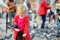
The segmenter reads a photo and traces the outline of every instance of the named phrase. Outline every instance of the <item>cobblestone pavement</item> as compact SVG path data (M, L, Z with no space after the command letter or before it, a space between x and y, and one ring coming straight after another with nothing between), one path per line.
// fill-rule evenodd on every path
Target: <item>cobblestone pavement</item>
M6 20L2 18L0 18L0 40L2 37L3 39L6 33Z
M2 40L2 39L5 40L3 39L5 36L6 35L7 37L11 36L12 34L12 37L11 37L7 39L5 39L6 40L13 40L13 32L12 29L8 29L7 34L7 35L6 34L6 24L6 20L2 18L0 18L0 40ZM32 39L35 40L48 40L45 38L43 38L36 36ZM56 23L55 25L53 21L49 24L47 20L46 23L47 24L51 27L54 26L52 27L56 26ZM31 25L30 23L31 28L32 28L34 24L36 27L37 23L35 23L32 21L30 21ZM38 30L40 28L41 24L41 22L37 24L40 26L38 26ZM60 39L55 37L56 38L51 39L54 40L60 40ZM39 35L41 35L40 33ZM52 24L52 25L51 26L51 24Z
M6 19L3 18L0 18L0 40L13 40L13 32L12 29L8 29L7 34L6 34ZM34 17L36 15L32 13L32 15L31 15L32 17L31 18L32 18L32 21L30 21L31 30L33 28L33 26L36 26L36 28L40 29L41 26L41 23L42 21L41 21L40 17L38 16L36 18ZM48 18L48 17L45 25L45 28L48 25L49 27L56 27L56 24L54 23L54 21L51 21L51 23L49 23ZM38 36L35 36L32 40L47 40L45 37L44 38L39 37L39 36L43 36L41 34L38 34ZM53 39L50 39L50 40L60 40L60 38L57 38L55 37ZM4 37L7 36L7 38ZM37 22L36 21L37 20ZM37 26L37 25L39 25ZM35 18L35 19L34 19ZM11 36L12 35L12 36ZM49 39L48 40L49 40Z

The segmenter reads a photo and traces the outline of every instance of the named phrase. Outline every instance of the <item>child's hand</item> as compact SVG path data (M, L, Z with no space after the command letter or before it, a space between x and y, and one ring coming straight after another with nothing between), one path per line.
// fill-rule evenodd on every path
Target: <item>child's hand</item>
M21 36L26 37L27 34L24 34Z
M15 27L15 31L19 32L20 30L16 28Z

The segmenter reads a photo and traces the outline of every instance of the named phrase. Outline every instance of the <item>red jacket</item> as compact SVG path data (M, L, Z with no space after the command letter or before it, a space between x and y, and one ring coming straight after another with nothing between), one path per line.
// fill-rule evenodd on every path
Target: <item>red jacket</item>
M24 20L25 28L24 26L23 30L24 28L23 33L27 34L27 37L26 35L25 40L30 40L30 35L28 29L29 21L27 15L25 18L24 16ZM19 15L16 15L14 18L13 23L14 21L17 25L18 23L18 19ZM16 36L17 37L18 34L19 33L14 30L14 40L15 40Z
M41 15L46 15L47 14L47 10L51 8L52 7L48 5L45 0L43 0L40 2L40 6L38 10L38 14Z

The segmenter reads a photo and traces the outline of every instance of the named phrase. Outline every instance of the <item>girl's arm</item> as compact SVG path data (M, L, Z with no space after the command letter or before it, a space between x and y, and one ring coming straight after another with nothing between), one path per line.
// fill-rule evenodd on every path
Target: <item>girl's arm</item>
M26 17L25 24L24 30L24 34L27 34L28 32L29 22L28 17Z
M16 24L17 26L18 22L18 15L16 15L13 20L12 22ZM17 31L21 31L18 29L18 25L17 28L14 28L13 26L13 30Z
M13 23L18 24L18 15L15 15L15 16L12 22L15 22Z

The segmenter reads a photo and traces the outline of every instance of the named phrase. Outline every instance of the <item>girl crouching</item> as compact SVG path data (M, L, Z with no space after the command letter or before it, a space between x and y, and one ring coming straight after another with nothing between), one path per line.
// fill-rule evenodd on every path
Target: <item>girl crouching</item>
M30 40L30 36L28 28L29 27L29 23L28 16L26 16L26 9L23 5L19 5L21 6L18 6L17 11L17 13L13 20L13 21L17 26L17 28L13 28L14 30L14 40Z

